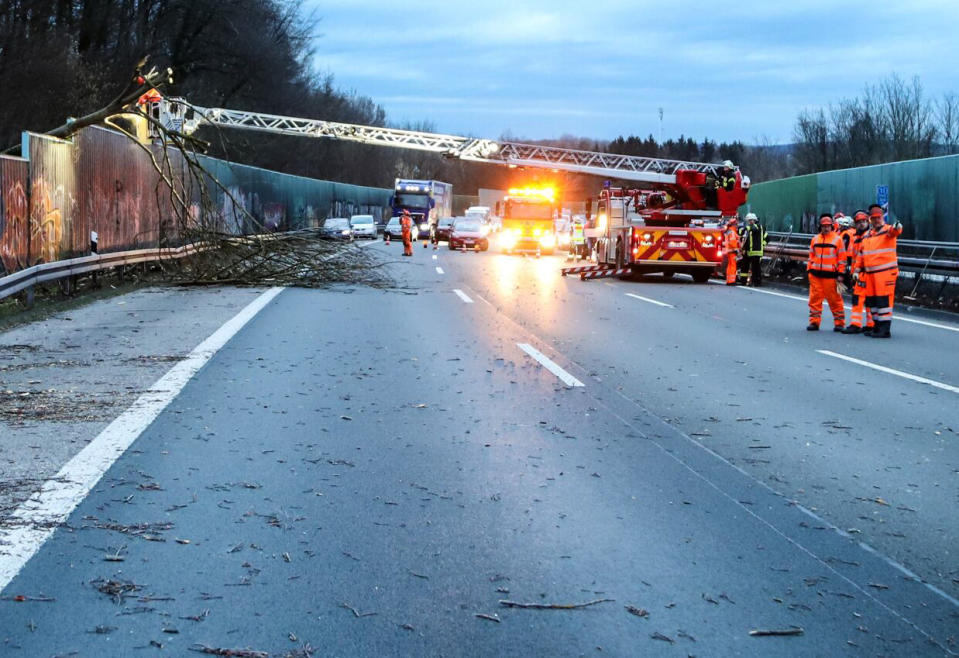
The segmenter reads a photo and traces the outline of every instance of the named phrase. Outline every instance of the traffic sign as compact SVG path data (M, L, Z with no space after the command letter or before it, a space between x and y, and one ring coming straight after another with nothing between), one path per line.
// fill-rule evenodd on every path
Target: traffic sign
M876 185L876 203L886 208L889 202L889 189L888 185Z

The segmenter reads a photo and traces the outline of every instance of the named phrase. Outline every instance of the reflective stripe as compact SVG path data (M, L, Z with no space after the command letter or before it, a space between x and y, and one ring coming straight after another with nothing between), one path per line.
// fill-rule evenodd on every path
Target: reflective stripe
M891 248L886 248L874 250L866 250L859 252L865 255L871 255L883 253L895 253L897 248L893 247Z
M876 273L889 270L898 269L898 263L892 263L890 264L884 264L872 266L867 266L864 268L865 272L870 273Z

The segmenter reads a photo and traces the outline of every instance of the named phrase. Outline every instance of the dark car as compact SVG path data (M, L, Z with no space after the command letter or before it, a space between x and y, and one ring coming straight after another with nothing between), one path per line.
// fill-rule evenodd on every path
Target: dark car
M463 248L467 248L478 249L482 251L488 250L489 245L488 236L489 228L477 220L470 218L459 218L453 223L448 242L450 249Z
M391 239L402 240L402 230L399 215L391 218L384 228L384 239ZM418 230L411 230L411 238L413 242L417 241Z
M352 229L349 219L345 218L327 218L320 230L320 236L327 239L337 240L352 241L353 237Z
M451 228L456 218L450 217L439 219L437 223L431 226L431 242L448 241L449 239Z

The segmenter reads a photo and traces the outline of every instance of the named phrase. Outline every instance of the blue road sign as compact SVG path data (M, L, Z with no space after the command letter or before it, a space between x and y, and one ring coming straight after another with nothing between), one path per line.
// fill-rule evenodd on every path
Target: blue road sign
M884 208L888 206L889 200L889 189L888 185L876 185L876 203L884 207Z

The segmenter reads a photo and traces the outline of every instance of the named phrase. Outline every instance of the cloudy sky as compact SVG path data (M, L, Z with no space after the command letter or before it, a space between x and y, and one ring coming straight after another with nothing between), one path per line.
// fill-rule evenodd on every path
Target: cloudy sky
M906 78L919 75L929 97L959 89L959 0L867 1L779 0L700 3L611 0L531 2L519 0L421 0L413 2L305 0L319 19L315 64L319 71L333 74L337 86L371 97L385 108L392 123L430 121L437 131L494 138L509 134L516 138L535 139L571 135L608 139L624 134L660 135L659 107L663 109L663 134L667 137L683 134L699 139L790 142L797 112L856 95L865 87L895 72Z

